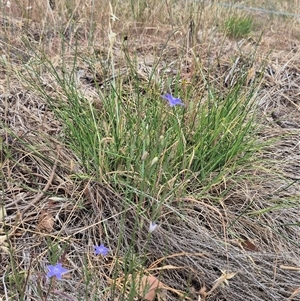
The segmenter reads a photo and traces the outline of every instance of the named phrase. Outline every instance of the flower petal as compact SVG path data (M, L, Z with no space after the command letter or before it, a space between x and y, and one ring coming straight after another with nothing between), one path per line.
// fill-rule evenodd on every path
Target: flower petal
M171 95L172 94L166 93L165 95L161 95L162 98L168 101L170 106L172 107L177 105L184 106L186 105L181 101L181 99L180 98L176 98Z
M155 230L158 226L156 223L151 221L149 227L149 233L152 233L154 230L155 232Z

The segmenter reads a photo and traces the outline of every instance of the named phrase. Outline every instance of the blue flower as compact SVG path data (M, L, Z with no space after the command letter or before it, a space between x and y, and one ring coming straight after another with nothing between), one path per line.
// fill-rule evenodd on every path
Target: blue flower
M102 254L100 255L106 256L109 250L109 249L104 246L102 243L100 246L94 246L95 253L93 254L97 255Z
M46 276L49 278L53 276L57 277L60 281L62 278L62 274L63 274L70 271L66 270L68 269L63 268L61 263L57 263L57 264L53 266L54 265L48 265L47 267L49 271Z
M169 102L170 107L177 106L175 105L185 106L185 105L181 100L180 98L174 98L171 94L167 93L166 94L161 96L161 97Z

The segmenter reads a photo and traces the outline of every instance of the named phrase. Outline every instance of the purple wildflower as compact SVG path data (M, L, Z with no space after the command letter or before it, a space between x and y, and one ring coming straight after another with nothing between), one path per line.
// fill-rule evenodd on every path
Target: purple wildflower
M63 267L61 263L57 263L57 264L53 266L54 265L48 265L47 267L49 271L46 276L49 278L53 276L57 277L60 281L62 278L62 274L63 274L69 271Z
M175 105L185 106L185 105L181 100L180 98L174 98L171 94L167 93L166 94L161 96L161 97L169 102L170 107L177 106Z
M101 244L100 246L94 246L95 253L93 254L97 255L102 254L100 255L106 256L109 250L109 248L107 248L103 245L105 244Z

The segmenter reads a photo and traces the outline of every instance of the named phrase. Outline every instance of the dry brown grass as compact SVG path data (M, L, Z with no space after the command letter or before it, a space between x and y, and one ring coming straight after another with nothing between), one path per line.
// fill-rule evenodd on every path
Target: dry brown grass
M106 183L98 183L88 178L83 179L76 176L82 169L76 157L62 143L62 125L56 120L45 99L27 87L21 76L27 61L34 60L35 55L24 41L28 40L32 46L41 47L48 58L59 70L62 59L71 61L75 50L70 46L63 59L60 55L62 39L67 39L71 46L78 40L78 48L87 60L95 53L104 61L112 52L124 83L129 75L123 49L137 62L137 74L147 83L149 71L157 61L157 78L178 74L188 83L193 79L194 63L198 58L207 74L223 89L233 81L236 70L247 63L248 55L257 49L255 60L249 72L249 80L258 73L263 62L267 65L262 74L262 82L257 99L259 103L258 112L262 126L260 134L262 139L273 142L261 157L271 159L264 170L254 165L248 181L241 181L217 204L212 195L220 194L225 187L218 187L206 197L197 198L197 193L169 201L162 213L161 227L154 233L147 246L149 251L145 265L147 272L158 276L165 286L166 300L287 300L295 292L293 300L299 300L300 275L297 271L281 268L285 266L299 267L300 249L299 223L300 119L299 85L300 47L298 20L270 18L254 13L256 29L249 38L237 42L224 36L220 25L228 10L217 6L203 6L200 14L186 2L180 6L154 0L146 9L137 10L137 20L133 20L128 0L112 6L118 21L110 21L110 6L105 2L96 4L93 8L88 1L76 1L68 7L64 1L56 1L54 10L45 1L41 4L11 2L10 9L2 3L2 32L0 38L2 58L0 80L0 109L2 146L1 155L2 201L6 210L5 229L13 253L9 254L0 249L0 275L4 275L1 281L0 300L19 300L17 296L5 299L12 285L6 279L13 279L9 268L15 260L17 273L27 275L29 268L28 286L25 290L26 300L39 300L37 282L48 263L47 248L49 240L70 243L63 263L73 272L63 284L64 291L77 296L84 292L82 266L88 266L97 276L91 296L98 296L96 300L123 300L117 291L113 299L103 290L114 283L121 291L125 280L121 273L115 280L112 273L119 259L122 263L124 251L129 247L135 219L139 219L134 206L124 206L122 191L116 191ZM86 61L78 59L79 68L84 71L78 88L97 103L97 97L91 81L95 76L102 86L112 74L106 74L101 62L91 71ZM112 252L103 260L92 257L89 247L105 237ZM147 220L137 235L136 253L142 253L147 236ZM222 274L221 270L236 274L229 282L229 286L219 286L207 295ZM60 95L59 89L52 80L51 75L45 72L41 75L51 94ZM126 220L122 246L118 245L120 221L125 212ZM117 36L112 46L108 37L110 28ZM62 296L57 296L50 300L62 300ZM170 40L166 48L164 43L169 36ZM94 40L88 37L92 29ZM196 27L190 28L192 18ZM198 77L199 88L204 85ZM261 28L265 32L260 40ZM196 97L198 87L194 87ZM178 218L178 213L186 218ZM94 24L90 23L92 14Z

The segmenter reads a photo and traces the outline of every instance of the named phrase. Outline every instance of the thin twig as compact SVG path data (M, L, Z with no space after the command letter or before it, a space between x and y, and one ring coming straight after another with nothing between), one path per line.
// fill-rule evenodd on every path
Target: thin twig
M8 301L9 300L6 286L5 282L6 272L4 272L2 279L3 287L5 295L6 301Z

